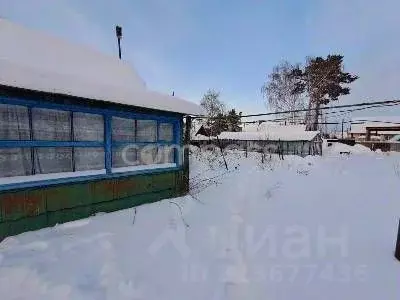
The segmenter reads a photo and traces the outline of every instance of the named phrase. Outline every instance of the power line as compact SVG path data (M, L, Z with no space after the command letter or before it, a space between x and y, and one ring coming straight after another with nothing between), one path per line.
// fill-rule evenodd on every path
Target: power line
M391 122L387 121L371 120L356 120L351 122L353 124L365 124L365 122L373 123L377 123L390 124L399 125L400 123L400 122ZM361 123L358 123L359 122Z
M334 106L320 107L319 110L339 109L340 108L360 107L364 106L392 104L400 104L400 100L388 100L390 101L369 102L359 103L355 104L343 105ZM240 116L244 118L247 117L254 117L261 116L274 115L291 113L302 112L306 112L310 111L317 110L317 108L312 108L308 109L302 109L285 111L257 114L246 115Z
M384 104L374 105L369 106L353 109L337 111L327 112L326 111L325 115L331 115L333 116L328 116L328 118L333 118L343 116L343 115L351 112L365 110L375 108L381 108L395 106L400 105L400 102L391 104L382 105ZM261 120L242 122L243 123L250 123L267 122L267 121L271 122L284 121L288 121L288 119L286 118L274 118L276 119ZM303 118L299 117L294 120L301 121L303 121Z
M389 101L367 102L360 103L354 104L343 105L333 106L324 106L319 108L319 110L324 110L337 109L344 108L357 107L370 106L371 108L376 107L393 105L398 105L400 104L400 100L389 100ZM285 114L292 113L301 112L305 112L317 110L317 108L312 108L308 109L301 109L275 112L256 114L244 115L240 116L241 118L252 117L262 116L275 115ZM194 116L193 119L206 119L210 117L204 116Z
M339 117L351 112L364 110L368 109L389 107L394 106L400 105L400 100L388 100L390 101L367 102L346 105L330 106L324 107L320 107L321 110L328 110L357 107L352 109L335 111L325 112L325 115L333 115L329 118ZM316 110L316 108L309 109L302 109L286 111L257 114L238 116L241 118L262 116L277 115L292 113L297 112L306 112ZM260 123L268 121L272 122L277 121L288 121L287 118L275 118L277 119L263 120L248 122L241 122L244 123ZM341 123L330 122L324 121L326 122L320 122L317 124L324 125L337 125ZM209 117L194 116L193 119L208 119ZM349 123L353 124L352 121L345 121L342 123ZM304 123L304 119L300 119L302 125Z
M399 103L388 104L384 105L373 105L365 107L358 108L354 109L340 111L328 112L325 114L332 114L347 113L351 112L364 110L374 108L380 108L394 106L400 105L400 101Z

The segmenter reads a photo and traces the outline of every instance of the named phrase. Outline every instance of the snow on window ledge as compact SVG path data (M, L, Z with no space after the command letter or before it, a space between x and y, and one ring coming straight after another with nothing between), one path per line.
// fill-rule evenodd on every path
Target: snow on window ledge
M101 169L103 170L92 170L86 171L68 172L58 173L44 174L40 174L25 176L20 176L0 178L0 185L12 184L30 182L50 180L54 179L58 179L78 177L98 175L101 175L106 174L106 169Z
M24 183L46 181L50 180L63 179L69 179L85 177L99 175L106 175L106 168L101 170L94 170L84 171L68 172L58 173L44 174L40 174L25 176L20 176L8 177L0 178L0 186L4 185ZM178 166L176 163L165 163L163 164L157 164L145 165L133 166L118 168L113 168L111 172L117 174L130 172L152 170L157 170L161 169L174 168Z
M145 170L152 170L168 168L173 168L177 167L177 164L175 163L166 163L162 164L158 164L144 165L133 166L117 168L112 168L112 173L118 173L131 172Z

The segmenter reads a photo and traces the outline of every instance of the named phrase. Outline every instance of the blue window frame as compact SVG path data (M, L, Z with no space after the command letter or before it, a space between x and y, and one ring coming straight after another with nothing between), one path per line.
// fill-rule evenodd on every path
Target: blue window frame
M0 169L10 169L13 165L17 166L13 171L0 173L0 190L62 183L163 171L167 169L181 169L181 160L178 151L173 146L180 145L181 137L181 127L180 118L159 115L127 112L109 109L102 109L83 107L75 105L64 105L39 101L0 97L0 135Z

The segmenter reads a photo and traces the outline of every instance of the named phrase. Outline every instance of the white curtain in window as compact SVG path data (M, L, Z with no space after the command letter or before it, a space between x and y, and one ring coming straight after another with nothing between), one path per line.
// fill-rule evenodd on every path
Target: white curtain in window
M87 148L75 147L74 149L74 153L75 171L99 170L105 169L105 159L104 148L100 147Z
M146 145L148 146L143 146L139 147L138 152L138 161L140 165L146 165L153 164L157 163L157 151L158 149L156 145Z
M34 140L41 140L64 141L71 141L71 127L70 112L58 110L37 108L32 108L33 134Z
M2 177L23 176L32 175L31 148L5 148L0 150L0 178Z
M12 105L4 104L0 104L0 140L30 140L30 132L29 121L28 108L23 106Z
M156 142L157 140L157 122L153 120L137 120L137 134L136 139L137 137L137 142Z
M104 142L104 123L103 116L101 115L92 114L88 113L74 112L73 115L73 125L74 141L91 141Z
M137 157L137 150L135 146L129 145L130 146L118 147L114 147L112 151L112 166L113 168L117 168L133 166L138 164Z
M160 146L158 149L156 163L162 164L167 163L174 163L174 148L170 146Z
M61 173L62 172L73 172L72 163L72 147L52 147L50 148L44 147L42 148L35 148L35 173L38 174Z
M162 141L171 142L173 141L173 124L169 123L160 123L159 126L159 135L158 139Z
M112 140L115 141L131 141L131 142L135 141L135 120L133 119L128 119L116 117L112 117Z

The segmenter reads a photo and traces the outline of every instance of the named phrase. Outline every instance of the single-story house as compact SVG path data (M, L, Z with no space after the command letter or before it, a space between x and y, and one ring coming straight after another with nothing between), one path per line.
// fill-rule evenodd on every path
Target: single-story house
M392 127L399 127L400 123L400 117L392 116L384 116L380 117L365 117L352 119L351 124L351 128L349 133L349 137L353 138L357 141L364 141L368 138L367 135L367 128L379 128L379 130L374 130L370 131L369 140L374 141L388 141L400 133L396 128L393 129Z
M135 71L128 63L82 46L73 44L46 34L25 28L0 18L0 238L69 221L87 217L98 212L109 212L184 194L188 187L188 162L183 161L182 149L183 137L183 117L187 115L203 113L198 105L175 97L150 91Z

